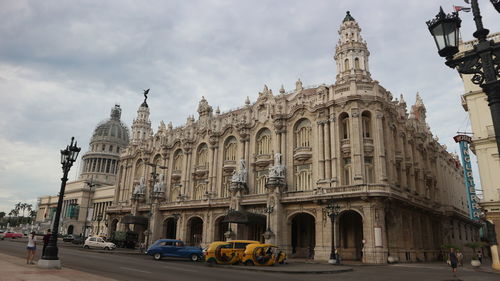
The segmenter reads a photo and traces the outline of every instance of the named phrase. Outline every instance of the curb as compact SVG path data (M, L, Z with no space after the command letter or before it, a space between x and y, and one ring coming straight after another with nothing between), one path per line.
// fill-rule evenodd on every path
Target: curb
M218 267L236 270L258 271L259 272L277 273L298 274L330 274L339 273L350 272L354 271L353 268L340 269L332 270L323 270L309 271L305 270L297 271L277 270L268 270L261 268L258 266L252 266L254 267L247 266L215 265L212 267Z

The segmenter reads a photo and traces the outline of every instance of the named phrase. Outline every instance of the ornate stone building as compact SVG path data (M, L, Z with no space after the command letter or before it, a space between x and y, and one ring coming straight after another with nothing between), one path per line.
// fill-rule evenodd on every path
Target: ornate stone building
M82 157L81 171L77 181L67 182L61 217L60 232L64 234L105 235L108 233L106 208L111 205L115 191L115 185L120 150L129 144L129 132L127 126L120 121L121 109L118 104L111 111L110 117L97 125L90 140L89 149ZM57 205L58 195L53 196L46 196L38 198L38 208L36 221L43 229L50 228Z
M282 87L276 95L266 85L254 104L247 98L243 107L224 113L214 111L204 97L198 105L198 118L188 117L185 125L175 128L162 122L154 134L150 128L148 102L142 103L133 125L131 145L121 151L117 185L113 205L108 208L110 231L130 229L138 232L149 243L159 238L180 238L191 244L206 245L213 241L238 238L269 241L285 249L289 256L328 259L334 242L344 260L361 260L366 263L385 263L390 256L406 261L436 259L442 243L463 243L477 238L477 232L468 218L462 171L458 159L434 138L426 122L426 109L419 94L409 114L403 97L398 101L370 75L368 64L369 51L360 34L361 28L348 12L341 25L334 58L337 66L336 83L304 88L299 79L293 90L286 92ZM327 206L332 199L340 208L332 226Z

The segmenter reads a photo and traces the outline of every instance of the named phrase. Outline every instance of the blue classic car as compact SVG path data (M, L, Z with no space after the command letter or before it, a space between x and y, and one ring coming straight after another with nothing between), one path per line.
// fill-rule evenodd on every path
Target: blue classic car
M192 261L198 261L202 260L203 255L201 247L195 247L185 246L183 241L179 240L169 239L159 239L152 245L149 248L146 252L147 255L153 256L155 260L159 260L164 257L188 258Z

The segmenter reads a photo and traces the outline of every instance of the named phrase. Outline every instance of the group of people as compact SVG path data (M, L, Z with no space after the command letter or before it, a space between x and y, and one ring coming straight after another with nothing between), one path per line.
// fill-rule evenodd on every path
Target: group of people
M450 248L450 252L448 258L448 262L450 265L452 269L453 274L456 278L456 273L458 265L463 266L463 253L460 251L453 248ZM482 255L480 251L479 253L478 251L477 256L480 262L482 262Z
M33 230L28 237L27 250L27 254L26 263L29 264L35 264L34 260L36 249L37 241L36 234ZM51 231L52 230L48 229L46 234L43 237L43 243L42 256L46 255L45 254L46 248L49 242L51 235Z

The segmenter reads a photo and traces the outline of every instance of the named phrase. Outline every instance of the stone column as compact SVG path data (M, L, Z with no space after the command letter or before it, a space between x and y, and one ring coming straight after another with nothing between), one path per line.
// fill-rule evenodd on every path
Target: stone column
M318 149L319 147L318 154L318 176L319 180L323 180L325 178L324 167L325 169L324 151L324 147L323 143L324 137L323 125L322 121L317 121L318 140Z
M338 160L340 155L339 142L338 126L336 126L336 118L334 114L332 114L330 120L329 127L330 125L330 138L331 168L331 177L333 182L334 180L334 186L337 186L339 183L338 172L337 168L339 164Z
M363 263L380 264L385 264L387 261L387 257L388 251L387 247L385 223L385 214L383 204L378 201L370 202L363 207L363 212L365 216L363 222L363 230L365 243L363 246Z
M361 135L361 126L360 122L361 122L358 109L351 109L351 115L350 122L351 120L350 137L351 153L352 155L351 164L353 175L354 184L363 184L363 164L364 164L362 151L363 145Z
M330 135L330 127L329 122L330 121L326 120L323 126L324 131L323 135L324 139L324 146L325 146L324 150L325 156L324 155L325 163L325 175L326 179L331 180L332 176L331 175L331 157L330 150L331 152Z
M387 183L387 176L386 172L387 160L385 152L385 142L383 133L384 131L383 127L384 125L382 121L383 116L383 112L376 112L375 117L376 115L374 130L373 129L374 138L375 144L374 142L375 170L376 178L376 182Z
M208 180L208 184L207 191L210 192L214 192L213 188L214 186L213 180L213 176L215 160L214 157L215 159L214 147L212 146L210 146L209 155L210 163L209 161Z

